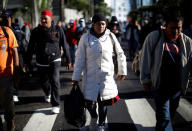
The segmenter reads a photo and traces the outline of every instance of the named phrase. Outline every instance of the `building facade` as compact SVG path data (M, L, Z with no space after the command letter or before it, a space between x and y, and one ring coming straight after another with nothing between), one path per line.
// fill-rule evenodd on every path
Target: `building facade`
M107 6L112 8L113 10L111 14L111 16L115 16L117 17L119 21L127 21L127 16L129 11L128 6L128 0L105 0L105 3L107 3Z

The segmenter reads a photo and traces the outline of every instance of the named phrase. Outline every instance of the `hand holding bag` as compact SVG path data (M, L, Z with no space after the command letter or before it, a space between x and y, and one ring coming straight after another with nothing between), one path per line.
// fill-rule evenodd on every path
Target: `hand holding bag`
M70 93L66 98L64 101L64 112L66 121L70 124L80 128L80 127L84 126L86 121L85 104L84 97L79 86L80 85L73 85L72 89Z

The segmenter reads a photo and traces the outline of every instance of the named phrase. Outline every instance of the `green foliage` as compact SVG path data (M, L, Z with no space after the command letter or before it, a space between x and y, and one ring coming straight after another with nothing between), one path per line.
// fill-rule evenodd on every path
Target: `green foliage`
M38 11L41 12L43 10L51 8L49 6L48 8L48 3L52 1L48 0L35 0L39 3L37 3Z
M105 14L106 15L110 15L110 14L112 10L111 8L107 7L107 4L103 1L105 0L92 0L94 1L94 5L90 3L90 0L67 0L66 5L67 8L71 8L76 9L79 11L87 12L90 16L91 12L91 11L94 7L94 12L101 12Z
M23 0L24 8L32 8L32 4L33 6L32 1L32 0Z
M67 0L66 7L76 9L80 11L85 11L89 10L90 6L89 2L87 1L89 0L69 0L68 2Z
M102 12L104 15L109 16L111 15L112 10L113 9L106 6L108 5L104 2L100 2L98 6L95 6L95 8L94 12Z

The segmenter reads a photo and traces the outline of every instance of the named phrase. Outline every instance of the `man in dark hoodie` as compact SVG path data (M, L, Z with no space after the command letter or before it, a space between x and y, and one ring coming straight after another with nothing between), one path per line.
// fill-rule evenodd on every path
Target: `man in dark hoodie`
M111 20L108 25L108 29L112 32L114 33L120 43L121 41L122 32L120 28L119 22L116 16L112 16L111 19Z
M60 111L60 95L59 97L60 82L59 78L60 78L59 72L61 63L61 60L62 50L64 50L67 57L69 70L71 67L71 61L68 44L67 44L64 33L61 27L56 26L52 24L52 14L49 10L45 10L41 12L41 23L39 26L32 30L27 53L27 62L29 65L32 59L32 56L35 52L36 56L36 64L38 68L38 71L40 75L40 79L41 85L46 96L45 97L45 101L47 102L51 102L53 108L52 109L52 113L59 113Z

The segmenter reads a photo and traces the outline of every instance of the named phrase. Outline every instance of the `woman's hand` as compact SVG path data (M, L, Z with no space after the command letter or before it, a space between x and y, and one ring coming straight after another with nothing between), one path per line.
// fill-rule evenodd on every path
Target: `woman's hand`
M78 85L79 85L78 81L74 80L72 80L72 85L75 85L73 86Z
M72 65L71 63L68 63L67 67L70 72Z
M117 80L121 82L122 81L125 79L125 75L118 75Z

